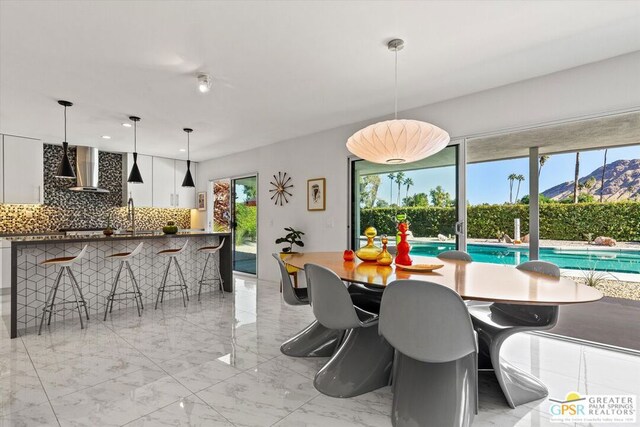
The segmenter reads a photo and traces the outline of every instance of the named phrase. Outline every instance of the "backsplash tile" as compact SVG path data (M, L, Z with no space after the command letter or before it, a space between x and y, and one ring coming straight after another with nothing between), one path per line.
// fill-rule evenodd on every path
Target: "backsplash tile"
M73 228L104 228L107 223L107 216L111 216L112 228L126 228L130 226L127 216L127 208L123 206L123 159L120 153L99 152L99 186L111 191L107 194L100 194L68 191L68 188L75 185L75 180L55 179L54 174L62 156L62 146L44 144L44 205L26 205L0 204L0 234L25 233L44 233ZM150 208L136 207L136 229L141 230L159 229L169 221L175 221L180 228L190 228L190 210L174 208ZM71 162L75 164L75 148L71 148L69 154Z

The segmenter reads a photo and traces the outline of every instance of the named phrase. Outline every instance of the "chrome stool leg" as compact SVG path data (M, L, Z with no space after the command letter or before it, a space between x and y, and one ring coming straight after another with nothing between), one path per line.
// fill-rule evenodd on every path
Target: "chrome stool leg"
M186 302L190 301L189 300L188 289L187 284L180 266L177 257L174 257L175 264L180 278L182 282L181 291L183 295L183 301L185 308L186 306ZM185 301L185 297L186 295L186 299Z
M53 303L61 278L63 274L64 268L61 268L54 283L54 285L50 290L44 305L38 332L38 335L41 335L41 333L48 306ZM51 320L52 310L49 310L49 316L48 325L50 325Z
M72 281L74 282L78 292L80 296L80 302L84 307L87 321L88 319L89 321L89 316L88 311L87 304L82 292L81 288L72 271L70 267L67 267L67 270L70 276Z
M214 253L208 253L199 283L198 300L200 302L200 298L202 286L208 284L208 279L205 278L206 274L206 270L210 257L212 257L212 268L213 278L209 281L214 282L218 281L218 286L224 299L224 295L223 282L219 267L219 263ZM217 277L215 276L217 272ZM212 285L215 283L211 283Z
M137 294L139 302L140 309L144 309L142 298L142 294L136 279L129 262L125 260L125 262L131 276L133 283L134 289Z
M71 283L72 281L71 286L76 304L76 308L77 308L80 319L81 329L84 329L84 323L82 317L82 312L80 308L81 304L80 302L78 290L76 290L77 283L72 278ZM70 269L69 267L65 267L65 268L69 274L70 273ZM86 311L86 307L85 305L85 309ZM88 314L87 317L88 319Z
M169 258L169 261L166 268L165 269L161 283L160 287L158 288L158 292L156 300L155 309L159 308L158 307L158 301L159 303L162 295L162 300L163 300L165 287L167 278L168 276L169 269L171 265L171 258Z
M159 303L163 302L165 292L169 292L174 290L167 290L166 287L174 288L178 288L182 294L184 307L186 307L189 300L188 287L182 271L176 256L175 255L171 255L163 276L163 278L160 286L158 289L158 294L156 300L155 309L157 309ZM168 276L169 272L172 262L176 263L175 264L177 279L179 283L176 285L167 285Z
M211 254L207 254L201 277L201 280L199 281L198 300L199 302L201 299L201 292L203 283L205 278L205 274L206 270Z
M112 312L114 302L118 295L125 295L132 294L136 304L138 315L141 316L141 310L142 304L140 291L136 281L135 276L127 260L121 260L110 293L107 297L104 318L106 322L107 314ZM122 269L126 266L131 277L133 290L117 293L117 288ZM122 296L119 300L126 298Z
M115 277L109 294L106 301L105 310L103 321L106 321L107 315L109 313L112 311L113 301L119 278L123 266L123 262L121 261L117 272Z

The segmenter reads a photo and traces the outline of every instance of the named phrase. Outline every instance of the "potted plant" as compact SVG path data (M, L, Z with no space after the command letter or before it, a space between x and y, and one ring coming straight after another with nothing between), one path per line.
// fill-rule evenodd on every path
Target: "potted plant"
M295 244L295 246L304 247L304 243L301 239L305 233L294 229L291 227L287 227L283 229L288 232L285 236L280 238L276 239L275 243L280 244L284 243L288 245L282 248L281 247L280 256L283 260L286 255L294 253L293 248ZM287 271L290 273L294 273L299 270L294 267L287 265Z
M167 224L162 229L165 235L166 234L175 234L178 232L178 228L174 221L168 221Z

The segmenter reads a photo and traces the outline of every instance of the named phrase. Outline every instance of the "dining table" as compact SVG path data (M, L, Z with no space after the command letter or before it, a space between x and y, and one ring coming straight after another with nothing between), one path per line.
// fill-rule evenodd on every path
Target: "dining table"
M358 292L369 292L380 301L386 287L394 281L407 279L435 283L453 289L469 306L469 311L473 313L475 305L483 305L487 310L489 320L497 328L512 327L499 324L502 320L499 310L492 310L491 306L500 307L511 305L515 308L524 307L523 312L550 309L556 311L556 318L546 323L538 323L525 319L509 318L521 330L532 331L550 329L557 320L558 306L592 302L600 299L604 296L598 289L578 283L569 277L556 277L515 268L511 265L507 265L419 256L412 256L412 265L437 267L431 271L411 271L396 265L385 266L359 260L345 261L342 252L308 252L291 254L283 259L286 264L301 269L307 264L316 264L333 271L340 279L349 284L358 284ZM479 366L495 371L506 398L512 407L548 396L548 391L545 385L531 374L513 366L501 357L491 360L488 348L478 354ZM519 400L514 405L509 392L519 395ZM482 332L474 321L479 337Z

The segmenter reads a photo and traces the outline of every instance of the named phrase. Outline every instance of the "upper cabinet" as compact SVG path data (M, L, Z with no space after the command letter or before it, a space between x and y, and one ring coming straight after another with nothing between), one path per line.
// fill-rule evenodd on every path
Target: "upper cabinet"
M175 197L175 161L172 159L157 157L153 157L153 206L162 208L175 207L174 201Z
M3 149L1 179L3 194L2 202L10 204L38 204L43 202L43 145L40 140L6 135L2 135L2 145Z
M143 207L153 207L153 196L152 192L153 186L153 176L152 172L153 164L153 158L150 156L138 154L137 161L143 180L143 184L133 183L127 183L127 192L124 196L122 201L126 202L130 196L132 197L136 206ZM127 167L125 171L125 180L127 179L133 164L133 157L132 153L127 153Z

